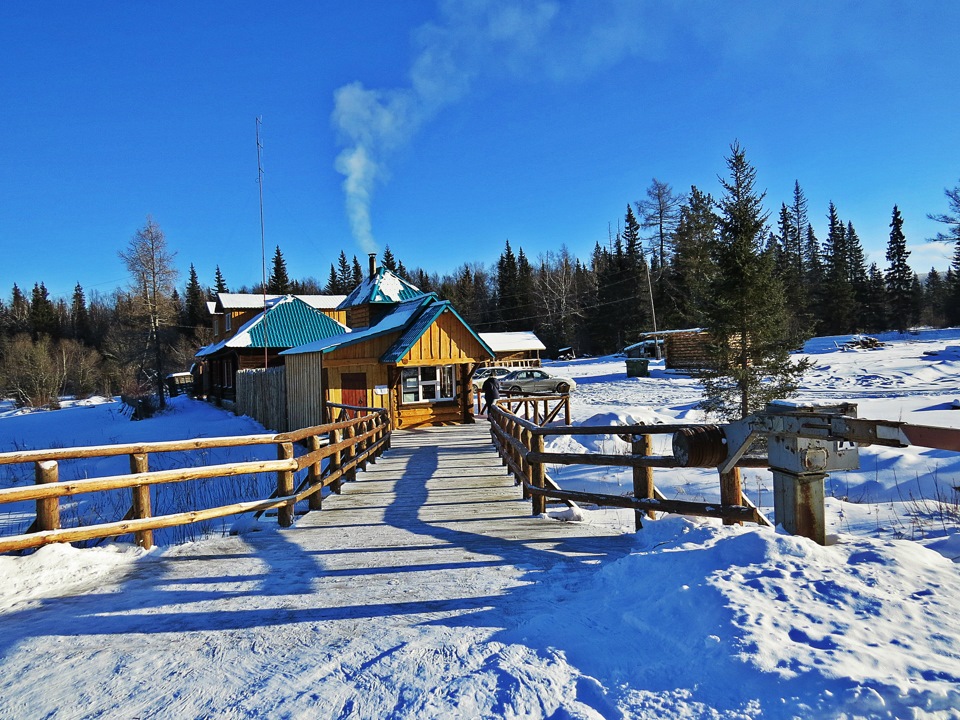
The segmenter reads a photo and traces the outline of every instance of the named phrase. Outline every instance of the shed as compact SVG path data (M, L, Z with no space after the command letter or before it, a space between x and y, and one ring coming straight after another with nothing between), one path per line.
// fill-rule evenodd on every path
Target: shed
M541 363L540 356L540 351L545 350L545 346L538 338L533 331L517 331L513 332L479 333L480 338L495 352L495 364L509 366L532 366L539 367Z

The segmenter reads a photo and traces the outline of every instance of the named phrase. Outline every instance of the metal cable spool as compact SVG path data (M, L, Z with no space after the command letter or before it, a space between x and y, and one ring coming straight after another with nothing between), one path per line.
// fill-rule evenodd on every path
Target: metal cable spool
M718 425L704 425L681 429L675 432L672 439L673 455L681 467L715 467L721 464L727 458L728 450L723 431Z

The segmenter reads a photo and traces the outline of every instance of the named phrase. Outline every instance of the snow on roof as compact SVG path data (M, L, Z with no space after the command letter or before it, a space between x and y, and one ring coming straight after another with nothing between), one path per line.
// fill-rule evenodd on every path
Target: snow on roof
M514 332L479 333L480 338L495 352L503 352L537 350L544 350L545 346L538 338L533 331L520 331Z
M221 311L248 310L263 309L264 295L252 293L220 293L217 297L216 305ZM341 295L296 295L296 297L316 309L325 310L335 309L347 296ZM288 296L268 294L266 298L268 305Z
M367 277L339 304L338 309L343 309L368 303L396 303L423 296L425 294L415 286L384 267L379 267L373 277Z

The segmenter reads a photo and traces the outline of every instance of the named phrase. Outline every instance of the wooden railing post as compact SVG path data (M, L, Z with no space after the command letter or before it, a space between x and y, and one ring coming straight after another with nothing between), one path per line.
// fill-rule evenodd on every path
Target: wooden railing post
M524 472L524 476L522 484L522 496L525 500L531 497L526 484L535 485L534 466L524 458L521 466ZM520 438L522 443L525 448L529 449L532 444L532 437L529 430L521 428Z
M542 462L533 463L533 484L542 491L545 487L545 470ZM546 499L544 495L536 495L533 499L533 515L539 515L546 512ZM532 436L533 441L528 449L542 454L545 449L544 435L538 433Z
M720 496L722 505L742 505L742 486L741 469L738 467L733 467L729 472L720 472ZM722 523L725 525L744 524L740 521L724 518Z
M356 435L356 426L352 424L345 429L345 438L349 443L346 452L346 463L349 468L346 473L347 480L352 482L356 480L356 469L355 460L357 453L357 448L354 439Z
M563 399L565 411L565 425L570 426L571 424L571 409L570 398L569 394L565 394Z
M641 467L633 466L633 485L635 498L643 498L654 499L655 495L654 487L653 468L649 467ZM632 443L632 455L646 457L652 455L652 440L650 435L634 435ZM642 521L643 511L635 510L635 530L642 530ZM645 513L649 519L655 519L655 511L649 510Z
M152 516L150 489L148 485L140 485L132 487L132 513L134 519L144 519ZM132 453L129 457L130 470L133 474L149 472L149 462L147 453ZM145 549L153 548L153 531L149 530L135 531L135 541L137 545Z
M59 498L57 497L36 500L36 526L38 531L54 530L61 529ZM57 483L59 479L58 462L54 461L41 461L35 463L35 484Z
M322 510L322 487L317 487L321 480L321 461L319 460L308 467L308 483L311 488L315 488L315 492L310 495L308 499L308 507L310 511L318 510ZM308 452L313 453L319 451L321 446L319 437L316 435L311 435L307 438Z
M294 472L290 470L282 470L277 472L277 497L291 496L294 492ZM295 508L292 503L278 507L278 522L281 527L290 527L293 523ZM287 442L278 444L277 460L288 460L293 459L294 455L293 443Z
M331 474L339 471L342 466L342 451L338 449L330 456L328 467ZM334 446L340 443L342 438L342 432L338 429L332 429L329 433L329 443ZM330 484L332 492L340 495L342 487L342 475Z

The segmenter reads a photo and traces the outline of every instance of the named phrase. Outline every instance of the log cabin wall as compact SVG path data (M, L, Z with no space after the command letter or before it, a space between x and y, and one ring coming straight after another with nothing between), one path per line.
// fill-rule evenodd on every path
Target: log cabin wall
M712 340L710 334L705 332L697 333L678 333L665 335L665 367L669 369L678 369L685 370L710 368L713 364L708 352L708 346Z

